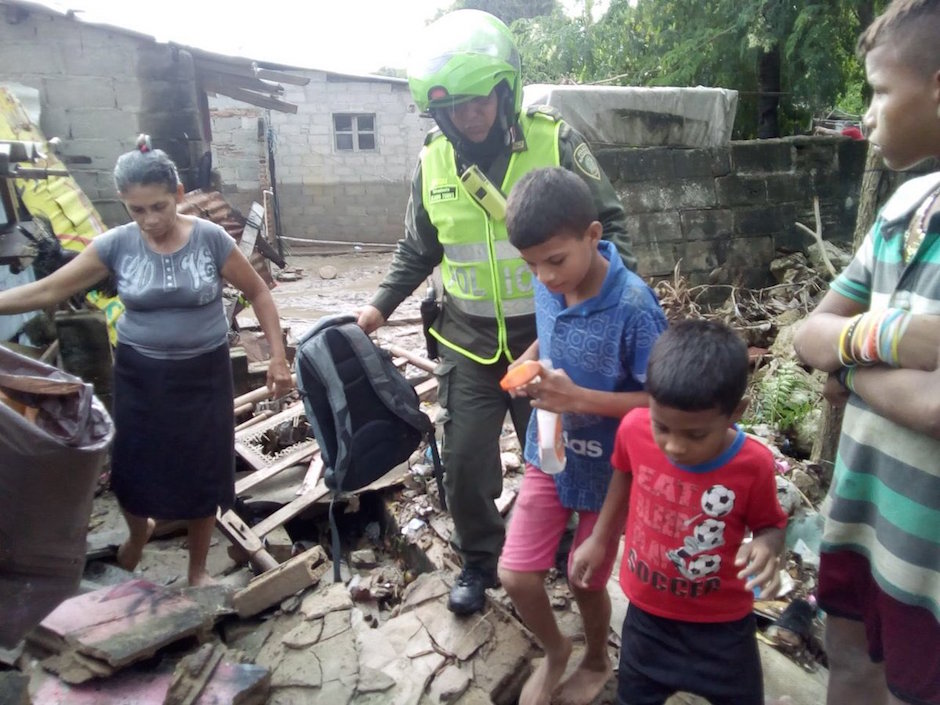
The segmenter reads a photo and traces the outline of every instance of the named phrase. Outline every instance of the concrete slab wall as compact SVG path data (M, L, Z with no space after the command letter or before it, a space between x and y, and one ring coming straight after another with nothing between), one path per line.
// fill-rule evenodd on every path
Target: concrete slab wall
M691 285L719 283L758 287L771 284L768 264L782 250L804 250L813 240L794 225L798 221L814 230L813 197L819 196L823 238L851 245L866 154L866 143L827 137L792 137L783 139L734 142L725 147L709 149L645 148L614 148L597 150L597 156L620 195L628 215L628 224L642 275L660 278L671 276L677 263ZM925 172L927 166L903 175L907 178Z
M114 191L111 173L117 157L134 146L138 133L150 133L155 146L165 149L176 162L186 183L193 183L201 154L207 149L202 133L192 61L186 52L154 41L151 37L84 23L51 10L10 4L0 18L0 83L10 81L40 90L41 129L48 138L59 137L62 141L60 155L109 226L125 222L128 218Z
M433 123L419 116L405 82L361 79L316 71L292 71L312 79L306 86L285 86L284 100L299 106L296 114L267 111L220 97L210 97L214 169L218 170L223 194L235 206L245 211L253 200L259 200L265 176L268 126L272 130L274 141L274 162L283 235L290 237L340 241L393 242L402 236L404 212L411 176L426 133ZM333 117L336 113L375 115L375 150L356 151L336 150Z

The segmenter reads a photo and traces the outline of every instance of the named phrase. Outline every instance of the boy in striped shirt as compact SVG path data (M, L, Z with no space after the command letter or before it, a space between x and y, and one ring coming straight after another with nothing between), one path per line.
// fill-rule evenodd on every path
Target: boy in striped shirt
M830 666L828 705L940 704L940 372L937 368L940 330L940 172L905 182L889 199L856 255L797 333L794 345L803 362L831 373L827 397L847 402L832 485L826 501L818 597L827 615L826 644ZM895 0L860 37L858 47L874 96L864 119L872 146L880 151L888 167L902 171L940 152L940 0Z

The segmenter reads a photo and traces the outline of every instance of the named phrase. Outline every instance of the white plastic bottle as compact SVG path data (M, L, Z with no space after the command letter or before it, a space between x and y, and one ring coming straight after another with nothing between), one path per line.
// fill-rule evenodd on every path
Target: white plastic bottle
M547 474L554 475L563 471L566 464L566 456L562 425L562 419L560 414L542 409L536 409L540 469ZM550 360L539 360L544 369L552 369Z

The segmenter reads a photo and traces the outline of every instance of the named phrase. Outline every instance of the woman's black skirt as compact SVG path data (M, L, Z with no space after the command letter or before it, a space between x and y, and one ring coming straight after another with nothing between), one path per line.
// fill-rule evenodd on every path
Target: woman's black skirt
M229 509L234 501L234 441L233 386L229 348L227 343L210 352L182 360L156 359L142 355L129 345L119 344L115 353L113 409L115 436L112 459L111 486L122 508L133 515L168 520L193 519L214 516L218 507Z

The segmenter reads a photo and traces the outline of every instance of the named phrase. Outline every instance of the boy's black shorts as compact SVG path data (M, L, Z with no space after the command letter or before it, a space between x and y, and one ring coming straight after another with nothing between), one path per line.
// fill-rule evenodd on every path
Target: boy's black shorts
M764 705L761 665L756 637L756 622L753 614L734 622L706 623L685 622L654 616L630 604L624 621L618 679L617 705L661 705L675 692L683 691L704 697L713 705Z

